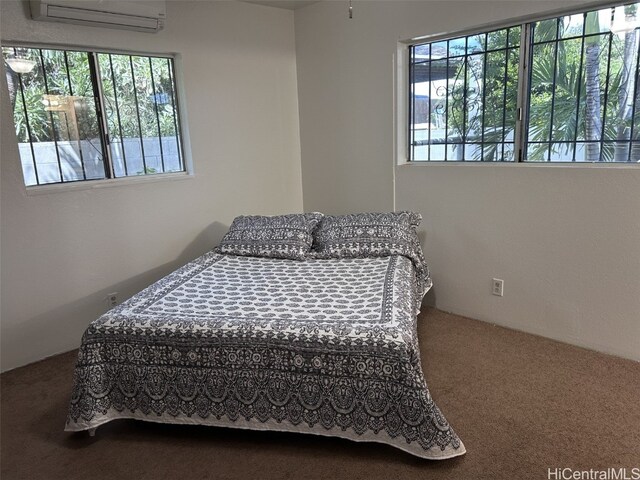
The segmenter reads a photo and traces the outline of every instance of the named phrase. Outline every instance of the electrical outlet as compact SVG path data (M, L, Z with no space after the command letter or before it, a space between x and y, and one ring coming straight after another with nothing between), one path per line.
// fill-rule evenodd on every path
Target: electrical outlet
M492 294L498 296L502 297L503 295L504 281L501 279L493 278L492 281Z
M118 302L118 292L113 292L109 294L108 294L105 300L106 300L107 306L110 308L117 306Z

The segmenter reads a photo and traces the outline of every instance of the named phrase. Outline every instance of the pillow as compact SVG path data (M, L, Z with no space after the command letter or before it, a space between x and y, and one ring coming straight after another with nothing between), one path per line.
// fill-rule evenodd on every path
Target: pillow
M239 216L235 218L216 250L219 253L237 255L303 260L313 244L313 231L322 217L321 213L309 213L307 214L292 214L276 216Z
M313 253L316 258L342 258L402 255L412 260L416 271L416 280L418 293L420 300L431 286L429 270L426 264L416 230L422 219L421 215L414 212L403 211L386 213L362 213L337 216L324 216L314 235Z
M410 251L414 249L417 238L416 228L421 220L421 216L413 212L393 212L389 213L363 213L335 216L324 216L314 235L314 250L321 256L325 256L329 258L342 257L377 256L377 252L381 254L388 250L399 250Z

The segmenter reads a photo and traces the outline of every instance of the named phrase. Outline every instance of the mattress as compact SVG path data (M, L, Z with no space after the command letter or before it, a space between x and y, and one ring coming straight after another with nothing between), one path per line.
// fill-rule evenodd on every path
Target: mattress
M413 263L403 256L360 258L290 260L226 255L210 252L178 269L91 323L83 336L74 375L74 386L65 430L69 431L89 430L116 419L132 419L175 424L195 424L263 430L291 431L386 443L422 458L441 459L462 455L466 449L431 397L421 369L416 323L417 286Z

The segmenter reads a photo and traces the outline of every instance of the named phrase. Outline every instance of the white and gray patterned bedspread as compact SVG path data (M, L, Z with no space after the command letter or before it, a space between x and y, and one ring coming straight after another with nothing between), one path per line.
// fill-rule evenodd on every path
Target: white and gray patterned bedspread
M421 369L416 329L415 277L412 261L400 256L300 261L223 255L208 253L169 275L91 323L83 337L74 376L74 384L66 431L88 430L115 419L128 418L167 423L212 425L267 430L292 431L387 443L420 457L438 459L464 454L465 448L430 397Z

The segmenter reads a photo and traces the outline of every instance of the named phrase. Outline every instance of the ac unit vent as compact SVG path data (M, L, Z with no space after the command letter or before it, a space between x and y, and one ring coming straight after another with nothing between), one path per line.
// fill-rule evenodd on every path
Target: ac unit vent
M163 29L166 16L166 6L164 1L148 0L131 1L115 0L30 0L32 19L42 21L51 21L109 28L127 29L148 32L156 32Z

